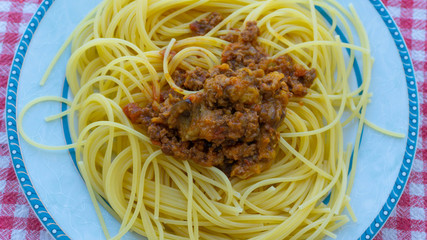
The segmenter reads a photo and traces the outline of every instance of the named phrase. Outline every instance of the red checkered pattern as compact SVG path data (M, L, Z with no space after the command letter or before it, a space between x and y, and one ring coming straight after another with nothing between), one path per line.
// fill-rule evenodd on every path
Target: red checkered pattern
M1 118L0 123L0 240L12 239L16 240L29 239L52 239L47 231L43 227L34 213L31 209L20 187L13 169L7 148L7 140L5 131L4 112L4 108L7 82L11 64L17 44L23 33L29 21L36 10L41 0L0 0L0 114Z
M383 0L389 11L394 18L402 33L405 39L413 61L418 86L421 115L418 148L416 157L408 183L395 211L393 211L385 225L376 238L376 240L403 239L423 240L427 239L427 100L427 16L427 0Z
M427 240L427 117L427 104L424 100L427 95L427 84L425 80L427 76L427 0L382 0L399 26L409 48L412 58L418 83L419 95L421 106L420 135L417 155L409 181L400 201L387 222L375 239L380 240L399 240L403 239L420 240ZM15 176L7 148L7 141L4 121L1 117L0 124L0 240L43 239L53 239L42 226L29 206ZM16 46L28 22L42 0L0 0L0 116L4 116L5 90L11 64Z

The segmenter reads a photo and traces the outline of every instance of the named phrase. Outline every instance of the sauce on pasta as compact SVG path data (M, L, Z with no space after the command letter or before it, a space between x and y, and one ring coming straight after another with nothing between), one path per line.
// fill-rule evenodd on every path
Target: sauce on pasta
M165 154L184 160L191 160L205 167L217 167L231 177L236 176L244 179L259 173L269 168L275 159L279 136L278 127L285 117L286 107L289 98L294 96L301 97L307 95L307 89L313 82L316 75L314 69L308 70L298 64L294 63L290 57L286 55L279 56L275 59L270 58L260 46L257 41L259 30L255 22L247 22L243 31L236 30L220 37L231 42L224 49L221 58L222 64L208 70L198 67L190 70L176 69L172 76L178 87L192 91L199 91L184 97L166 85L161 91L160 99L150 104L146 107L141 107L136 103L130 103L124 107L124 111L134 124L140 124L147 132L153 144L159 145ZM217 14L209 14L207 18L190 24L190 29L198 34L207 32L222 20L221 15Z

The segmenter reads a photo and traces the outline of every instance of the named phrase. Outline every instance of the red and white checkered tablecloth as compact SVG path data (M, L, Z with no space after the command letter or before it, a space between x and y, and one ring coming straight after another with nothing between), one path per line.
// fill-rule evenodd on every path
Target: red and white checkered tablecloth
M388 9L400 28L411 54L414 65L418 86L421 109L420 131L417 154L409 181L400 201L387 222L375 239L393 240L402 239L423 240L427 239L427 111L427 84L425 80L427 76L427 0L382 0ZM0 135L0 240L43 239L53 239L43 227L31 209L20 187L13 170L7 144L4 116L4 108L7 82L12 61L16 47L29 21L36 10L41 0L0 0Z

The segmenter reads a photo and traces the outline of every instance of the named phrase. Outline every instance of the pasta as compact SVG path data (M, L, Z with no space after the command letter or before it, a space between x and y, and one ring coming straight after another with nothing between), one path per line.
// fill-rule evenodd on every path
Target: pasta
M152 239L319 239L325 236L336 237L333 232L351 219L343 213L346 208L351 218L356 220L349 203L351 187L355 172L347 173L356 163L359 142L364 124L391 135L401 136L379 128L365 119L365 111L370 95L368 91L373 60L371 56L367 36L353 7L348 11L333 0L180 0L104 0L76 29L69 41L72 53L67 65L66 75L74 100L47 97L39 99L26 106L18 118L20 123L28 108L43 101L62 101L70 105L67 111L47 119L52 120L67 115L70 120L77 118L77 125L69 124L74 144L58 147L44 146L31 140L19 125L20 134L28 141L39 147L53 150L75 148L78 166L86 183L107 238L119 239L130 230ZM177 68L192 69L197 66L208 69L220 64L222 49L228 42L219 37L235 29L242 29L247 21L256 21L260 31L258 41L263 49L273 58L287 53L299 65L317 70L317 77L305 98L290 98L285 119L279 126L280 137L276 157L270 169L248 179L230 178L216 167L205 168L191 161L183 161L164 154L148 137L145 130L133 125L123 112L123 105L136 102L145 105L159 99L161 89L168 85L185 96L193 92L177 87L171 75ZM189 28L191 22L205 18L211 12L218 12L225 18L203 36L194 36ZM108 232L99 210L98 201L122 222L119 233ZM343 127L358 118L358 133L353 145L344 146ZM356 57L363 67L361 74L363 81L357 88L351 87L350 81ZM335 35L337 26L344 32L348 42ZM331 22L326 21L317 9L328 12ZM46 73L43 84L53 66L54 62ZM57 56L66 48L66 43ZM344 119L344 112L350 116Z

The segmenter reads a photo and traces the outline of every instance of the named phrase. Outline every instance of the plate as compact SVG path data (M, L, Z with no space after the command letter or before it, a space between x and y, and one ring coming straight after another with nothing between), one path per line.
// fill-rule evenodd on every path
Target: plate
M6 109L6 121L10 152L17 177L30 204L37 216L55 239L104 239L103 234L84 183L73 163L71 155L68 151L49 151L37 149L18 137L16 125L17 115L28 102L40 96L62 96L64 88L65 65L70 54L69 50L61 57L44 87L39 87L39 82L48 65L58 50L78 23L99 1L74 0L70 1L47 0L42 2L19 43L11 69L7 92ZM406 137L402 139L392 138L365 127L356 168L356 176L350 202L357 217L357 222L350 222L336 232L338 239L372 239L385 223L400 197L408 179L415 154L418 132L418 98L413 67L407 49L400 32L384 6L379 0L338 0L345 7L351 2L359 14L369 36L373 56L376 60L373 68L370 92L374 93L371 104L367 108L367 119L382 127L396 132L405 133ZM40 104L31 109L23 123L26 131L31 138L41 143L53 145L66 145L62 121L46 123L43 118L61 112L61 105L53 102ZM112 232L117 231L120 225L112 216L102 209L103 214ZM129 233L123 239L135 239L141 236Z

